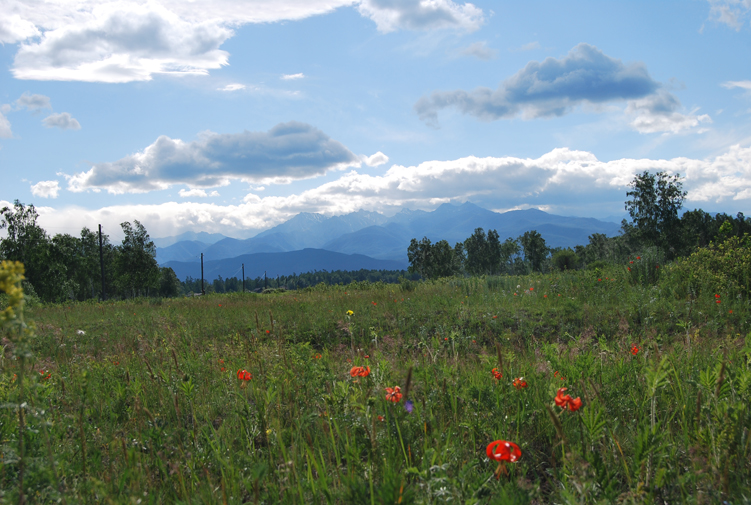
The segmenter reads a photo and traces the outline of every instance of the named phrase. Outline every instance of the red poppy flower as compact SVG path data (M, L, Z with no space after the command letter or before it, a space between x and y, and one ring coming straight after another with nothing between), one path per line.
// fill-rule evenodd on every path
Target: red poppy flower
M639 256L637 256L636 259L639 260L642 258Z
M598 278L598 282L601 282L603 280L600 278Z
M503 376L501 372L499 372L497 368L493 368L490 373L494 376L496 380L500 380Z
M632 355L636 356L639 353L640 349L635 345L633 345L631 349L631 351Z
M446 341L448 341L448 338L446 337L443 339Z
M522 376L518 378L514 379L513 383L511 384L517 389L522 389L527 387L527 383Z
M716 301L717 304L720 304L721 302L720 298L719 300L718 298Z
M270 334L270 330L266 330L266 334Z
M630 273L631 269L630 266L629 268L628 266L627 268Z
M491 317L494 319L498 319L496 318L499 316L495 315Z
M237 378L240 380L248 381L252 379L252 374L243 369L244 370L238 370L237 374Z
M385 388L386 392L386 397L385 395L386 400L394 403L398 403L401 399L403 395L402 396L401 390L399 386L395 386L394 388L388 388L390 387Z
M554 398L555 404L565 410L567 408L572 411L575 411L582 407L582 403L580 396L573 400L569 394L564 395L563 392L567 390L567 388L560 388L557 393L556 397Z
M659 265L655 265L657 266L654 268L659 269Z
M635 262L631 261L628 263L632 264Z
M322 357L320 353L318 353L313 356L313 359L321 359Z
M530 286L529 291L533 291L534 289L535 288L531 287Z
M517 444L503 440L496 440L488 445L486 449L486 453L489 459L500 462L503 461L516 462L522 456L522 452Z
M378 415L378 420L382 422L386 420L385 419L384 416L380 415Z
M220 307L223 305L219 304L217 305Z
M719 299L720 297L720 295L719 294L715 294L714 297Z
M377 303L373 301L372 304L373 306L377 306Z
M729 310L729 314L732 314L734 312L731 310Z
M370 356L369 355L365 355L364 358L365 359L369 359Z
M545 295L544 294L544 298L547 298L549 296Z
M356 377L367 377L370 373L370 367L355 366L350 370L350 374L353 378Z

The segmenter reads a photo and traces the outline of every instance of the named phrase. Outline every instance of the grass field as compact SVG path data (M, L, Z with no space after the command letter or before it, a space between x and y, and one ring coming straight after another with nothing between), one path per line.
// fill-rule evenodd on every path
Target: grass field
M669 266L657 282L636 282L624 265L607 271L579 271L541 276L446 279L435 282L321 287L294 292L26 307L25 316L36 328L21 337L13 324L5 331L0 389L1 503L19 503L21 491L28 502L43 503L556 503L750 503L751 349L748 302L732 293L690 293L670 279ZM489 460L487 446L498 439L518 444L522 456L515 462ZM554 401L561 387L583 405L576 410L563 409ZM401 387L399 402L388 401L386 388ZM354 378L349 372L358 365L370 371Z

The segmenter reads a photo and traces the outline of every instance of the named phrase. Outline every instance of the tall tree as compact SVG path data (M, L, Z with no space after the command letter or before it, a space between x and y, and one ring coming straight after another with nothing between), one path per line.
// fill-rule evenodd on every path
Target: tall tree
M130 222L120 223L125 236L122 242L117 260L117 266L118 282L125 293L133 296L140 295L148 295L150 290L158 287L160 279L160 271L156 259L156 247L143 226L137 219L132 226Z
M25 205L16 200L13 208L3 207L0 211L2 218L0 229L7 230L7 237L0 241L0 257L9 260L22 262L25 266L27 282L31 284L32 290L42 299L46 301L60 301L66 297L66 290L65 286L67 266L62 259L59 248L54 247L46 233L37 223L38 213L33 205Z
M549 250L543 237L535 230L531 230L526 232L518 238L524 253L525 260L529 262L533 271L541 272L543 263L548 254Z
M631 218L631 225L636 233L639 240L645 245L659 246L669 257L675 256L677 246L680 235L678 214L687 193L682 190L682 184L679 174L671 176L664 172L658 172L654 175L645 170L642 174L637 174L629 185L631 190L626 193L630 199L625 202L625 207ZM624 227L624 231L629 231L629 227Z

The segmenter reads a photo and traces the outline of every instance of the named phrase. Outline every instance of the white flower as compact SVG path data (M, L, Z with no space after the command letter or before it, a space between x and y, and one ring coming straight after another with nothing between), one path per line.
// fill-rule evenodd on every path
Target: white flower
M76 331L77 335L85 335L85 331L80 329Z

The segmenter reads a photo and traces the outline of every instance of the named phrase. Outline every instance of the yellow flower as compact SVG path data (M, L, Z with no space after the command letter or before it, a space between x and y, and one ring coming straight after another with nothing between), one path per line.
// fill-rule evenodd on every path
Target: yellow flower
M355 313L351 310L349 310L345 313L349 316L351 316Z

